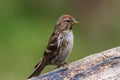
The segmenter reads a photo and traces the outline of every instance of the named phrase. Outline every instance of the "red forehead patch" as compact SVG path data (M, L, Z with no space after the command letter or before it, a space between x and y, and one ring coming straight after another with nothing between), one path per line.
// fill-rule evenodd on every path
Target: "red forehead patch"
M67 15L67 18L72 19L73 17L69 15Z

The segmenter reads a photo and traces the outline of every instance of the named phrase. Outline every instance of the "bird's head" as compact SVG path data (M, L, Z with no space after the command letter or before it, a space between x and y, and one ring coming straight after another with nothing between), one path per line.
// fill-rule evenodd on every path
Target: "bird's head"
M70 15L62 15L58 20L56 24L56 29L63 30L71 30L74 24L79 23Z

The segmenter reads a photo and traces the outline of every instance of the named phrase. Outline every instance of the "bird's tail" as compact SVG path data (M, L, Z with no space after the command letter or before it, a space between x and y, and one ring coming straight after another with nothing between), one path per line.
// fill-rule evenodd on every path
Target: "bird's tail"
M33 77L34 77L38 76L45 67L46 65L46 59L44 58L43 57L42 61L41 61L35 66L35 70L33 72L28 78L29 79Z

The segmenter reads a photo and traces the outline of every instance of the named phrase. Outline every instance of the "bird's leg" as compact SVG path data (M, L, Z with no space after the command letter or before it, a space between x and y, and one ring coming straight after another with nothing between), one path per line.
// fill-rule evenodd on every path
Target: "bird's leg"
M58 68L59 68L63 65L60 63L56 63L57 67L56 65L55 69Z
M69 64L65 61L63 64L63 66Z
M63 66L67 65L67 62L63 62L65 63L60 64L62 63L57 63L57 67L55 67L55 69L58 68L62 67L60 66L65 67Z
M60 65L64 67L66 64L67 66L67 62L65 62Z
M58 68L59 68L63 65L61 63L57 62L56 63L57 67L56 65L55 69Z

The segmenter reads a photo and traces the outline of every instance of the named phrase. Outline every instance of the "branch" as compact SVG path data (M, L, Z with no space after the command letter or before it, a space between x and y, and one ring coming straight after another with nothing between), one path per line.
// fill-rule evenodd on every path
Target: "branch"
M64 67L62 67L53 71L47 73L30 79L28 80L116 80L120 79L120 47L118 47L108 50L105 51L100 53L94 54L79 60L72 63Z

